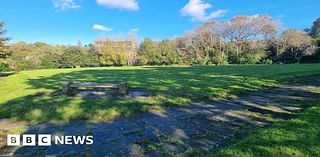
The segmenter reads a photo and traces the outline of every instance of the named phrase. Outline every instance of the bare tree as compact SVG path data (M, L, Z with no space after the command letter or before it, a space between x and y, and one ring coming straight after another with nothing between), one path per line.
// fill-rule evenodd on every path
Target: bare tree
M300 62L301 57L315 53L313 44L312 43L311 37L305 32L292 29L290 29L285 31L284 31L279 39L279 46L280 54L286 57L285 55L288 55L293 57L294 61L299 62Z
M224 64L228 58L229 54L235 52L234 59L233 63L239 63L240 58L245 55L255 55L255 53L264 51L268 42L275 37L278 29L279 23L278 21L273 19L269 16L263 15L257 15L255 16L237 16L229 21L217 22L207 22L188 33L183 37L185 42L185 46L191 47L194 53L194 57L203 64L210 62L216 64ZM259 61L259 58L255 59Z
M242 53L249 52L248 49L245 49L245 46L249 44L254 43L254 45L258 45L265 46L263 44L267 43L268 40L270 40L276 36L276 34L279 24L279 22L273 19L269 16L263 15L257 15L255 16L237 16L233 18L230 22L225 23L226 39L231 42L231 44L236 46L236 52L237 56L241 55ZM262 44L256 44L257 42L262 43L264 43Z

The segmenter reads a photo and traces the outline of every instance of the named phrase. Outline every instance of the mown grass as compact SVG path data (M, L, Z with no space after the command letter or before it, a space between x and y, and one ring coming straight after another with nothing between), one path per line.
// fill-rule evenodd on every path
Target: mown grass
M202 155L208 157L272 157L312 157L319 156L320 152L320 104L319 102L312 105L312 107L301 113L296 118L289 120L284 120L275 124L271 127L266 129L261 129L250 135L244 139L217 152L207 155Z
M99 68L71 69L59 69L27 71L1 78L0 81L0 119L7 118L19 121L25 121L31 124L35 124L47 122L66 122L74 120L83 120L93 122L100 122L109 121L120 116L129 116L136 113L154 109L160 110L164 107L170 105L181 105L197 101L208 101L234 95L240 92L249 91L254 91L272 86L280 81L286 81L296 77L320 74L320 64L307 64L303 65L255 65L233 66L175 67L121 67ZM69 97L61 95L55 96L49 94L56 91L67 81L107 83L128 82L130 88L135 88L147 90L152 93L150 97L146 99L92 99Z

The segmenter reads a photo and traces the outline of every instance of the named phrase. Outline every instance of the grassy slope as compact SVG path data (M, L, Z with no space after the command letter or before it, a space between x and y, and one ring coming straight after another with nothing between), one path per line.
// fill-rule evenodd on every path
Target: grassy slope
M195 101L206 101L236 94L239 92L257 90L270 86L279 81L287 80L294 77L301 76L306 76L320 73L320 64L307 64L305 65L261 65L239 66L228 66L214 67L210 66L200 67L123 67L83 69L66 69L26 71L4 78L0 78L1 83L0 90L0 118L9 118L19 120L24 120L32 124L54 121L87 120L97 122L111 120L119 116L127 116L150 109L160 109L166 105L180 105ZM63 83L68 81L97 82L105 82L109 83L125 81L129 83L130 88L135 88L144 89L152 91L152 95L149 99L139 100L122 99L116 100L104 99L100 100L91 99L71 98L64 96L49 96L45 94L55 91L61 87Z
M296 156L303 157L312 157L319 156L320 152L320 102L313 105L314 106L302 113L296 118L287 121L283 121L274 125L273 127L265 129L261 129L254 134L237 143L208 156L217 157L257 157L255 156L264 157L292 157Z

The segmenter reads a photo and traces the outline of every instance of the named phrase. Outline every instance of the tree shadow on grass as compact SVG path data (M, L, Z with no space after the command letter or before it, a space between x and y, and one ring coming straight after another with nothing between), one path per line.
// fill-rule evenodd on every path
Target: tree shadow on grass
M7 77L11 75L15 74L15 72L0 72L0 78L3 77Z
M82 121L78 126L88 128L89 122L93 122L102 127L112 125L117 125L119 129L135 132L135 130L127 128L117 121L113 121L115 118L134 115L137 113L152 110L165 110L165 113L169 111L164 107L176 105L181 105L193 102L200 102L212 101L218 98L232 95L236 95L240 92L255 91L270 86L277 81L270 79L264 79L251 72L245 75L238 72L232 71L226 73L225 70L218 70L202 69L197 67L189 68L182 68L148 68L129 70L99 69L88 69L66 73L62 73L47 77L40 77L28 80L27 83L31 89L41 89L58 90L64 82L74 81L83 82L112 83L125 82L129 82L129 88L136 88L151 91L151 97L144 99L128 99L124 98L116 99L92 99L77 97L69 97L61 95L54 96L49 94L42 94L38 92L32 95L18 98L9 101L1 105L0 112L0 119L6 118L15 119L21 121L26 121L30 124L35 124L51 122L59 122ZM229 129L222 129L222 132L207 132L209 137L203 137L189 133L193 131L197 132L212 130L219 127L213 124L220 123L222 117L228 117L234 120L223 122L223 125L229 124L232 129L234 126L243 127L243 125L252 122L251 118L260 119L250 114L240 114L230 112L232 104L237 102L233 101L225 104L218 102L220 105L210 113L214 115L211 118L200 116L204 113L199 113L184 119L191 119L190 123L186 123L176 119L175 115L181 114L181 112L175 112L164 117L157 115L157 120L152 123L151 128L157 128L151 132L162 132L162 136L171 135L163 139L175 141L173 145L160 146L163 149L172 149L171 152L180 152L186 148L185 143L199 148L202 147L206 150L210 150L214 143L219 143L220 138L216 139L212 136L218 134L224 135L223 132ZM264 102L258 103L257 99L250 99L242 101L238 104L259 115L270 114L278 114L274 106L264 106ZM126 143L118 143L120 148L129 149L139 149L139 147L157 147L159 146L152 143L144 142L142 144L137 141L125 146ZM181 143L172 137L182 131L182 134L189 134L190 143L183 141L181 147L175 149L175 145ZM67 128L62 124L45 124L34 126L42 128L48 132L54 134L55 132L49 130L56 127L61 128ZM116 137L111 129L109 133L101 131L101 139L104 136ZM182 113L190 111L194 112L195 108L180 107L181 110L186 109ZM181 122L181 125L193 124L194 130L190 131L187 126L179 126ZM278 103L277 107L282 110L287 111L283 104ZM172 119L172 128L166 131L163 129L171 125L168 119ZM288 97L288 94L278 92L277 96ZM209 128L202 130L204 124L212 124ZM248 105L246 102L256 103L256 106ZM137 129L147 124L137 124ZM130 138L137 139L136 135L132 137L122 137L125 139ZM136 119L129 119L128 126ZM238 111L244 108L238 107L232 110ZM209 108L206 108L200 111L206 113ZM162 125L156 125L159 121L163 121ZM143 135L148 134L144 132L136 131ZM319 95L311 95L306 93L306 95L319 97ZM19 151L24 152L25 146ZM36 133L29 129L27 132ZM67 134L73 132L64 131ZM96 148L93 152L99 152ZM293 89L283 89L290 90L294 93ZM107 144L113 145L112 141ZM122 151L115 148L115 151ZM195 142L196 138L200 141ZM212 138L212 141L206 140ZM280 112L281 115L286 113Z
M164 112L159 112L155 111L141 114L130 118L118 119L108 123L99 123L73 122L61 124L43 124L31 126L24 134L39 134L66 135L85 135L92 134L94 137L94 145L54 145L50 147L22 147L15 150L12 147L13 156L43 156L50 155L73 156L151 156L190 155L194 155L195 151L206 152L216 150L244 137L250 134L250 130L267 126L274 121L267 118L265 114L269 114L275 118L281 118L290 114L288 110L283 103L287 103L288 107L291 101L296 101L296 103L302 103L320 97L319 93L310 92L301 88L277 88L279 89L268 90L257 93L253 93L234 99L215 101L208 103L195 103L191 105L167 108ZM273 143L286 147L292 142L296 142L303 137L295 139L284 139ZM268 155L268 149L260 151ZM273 102L270 98L283 100ZM99 108L93 110L100 110L105 107L95 106ZM303 129L305 126L300 126L296 129ZM302 99L296 99L297 95ZM265 149L259 147L254 149ZM261 97L257 101L257 96ZM305 125L313 125L307 124L301 123ZM259 138L266 138L261 136ZM253 147L257 146L252 144Z
M0 118L14 118L18 120L25 120L33 124L41 123L51 121L68 121L73 120L104 121L108 121L120 116L127 116L152 109L160 109L168 106L189 104L187 103L213 100L246 91L255 91L268 86L275 81L253 77L232 75L234 73L227 74L220 71L217 72L208 70L207 71L197 67L189 68L182 68L147 68L130 70L110 69L88 69L66 73L61 73L47 77L39 77L26 81L30 89L35 90L40 89L33 95L17 98L9 101L1 105L0 114ZM54 96L49 93L41 93L43 89L57 91L66 82L72 82L70 81L83 82L110 83L128 82L130 89L141 89L150 91L151 95L145 99L128 99L124 98L116 99L92 99L77 97L69 97L62 95L58 95Z

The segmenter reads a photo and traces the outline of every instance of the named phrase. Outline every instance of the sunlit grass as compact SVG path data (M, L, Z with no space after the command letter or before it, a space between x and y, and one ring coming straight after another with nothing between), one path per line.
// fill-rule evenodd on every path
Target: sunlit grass
M295 157L293 156L302 157L308 157L319 156L320 152L320 102L312 105L313 107L298 115L298 117L290 120L284 121L279 122L270 128L260 130L251 135L237 143L212 154L202 156L213 157L257 157L255 156L264 157Z
M307 76L316 74L320 74L320 64L306 64L304 65L254 65L232 66L210 66L188 67L121 67L99 68L69 69L58 69L26 71L1 79L0 92L0 118L6 118L26 121L31 124L60 121L65 122L76 120L83 120L91 122L97 122L110 121L117 117L126 116L149 110L163 110L163 107L173 105L182 105L194 102L214 100L229 96L233 96L240 92L249 91L255 91L272 86L280 81L286 81L301 76ZM146 99L91 99L67 97L62 95L58 96L50 96L50 93L58 90L64 83L71 81L86 82L109 83L128 82L130 89L136 88L151 91L150 97Z

